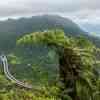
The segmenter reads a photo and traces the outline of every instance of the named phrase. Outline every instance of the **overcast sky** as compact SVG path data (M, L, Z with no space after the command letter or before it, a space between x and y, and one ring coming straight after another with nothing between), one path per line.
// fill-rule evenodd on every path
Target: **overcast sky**
M100 24L100 0L1 0L0 3L0 19L3 19L8 17L12 17L29 16L39 14L59 14L65 17L70 17L68 18L72 19L78 23L82 23L81 24L85 23Z

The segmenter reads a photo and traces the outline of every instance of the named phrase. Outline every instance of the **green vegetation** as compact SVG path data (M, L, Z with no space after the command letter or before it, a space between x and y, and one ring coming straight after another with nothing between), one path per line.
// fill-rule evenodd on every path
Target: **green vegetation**
M67 33L73 34L73 32L75 36L79 35L80 33L84 33L79 27L70 20L68 19L63 18L59 16L49 16L46 15L42 16L34 16L30 18L22 18L15 20L13 19L9 19L5 21L0 21L0 50L6 51L6 52L10 50L11 51L14 47L15 49L15 45L16 41L19 37L28 33L39 31L41 31L49 29L58 28L60 27L65 30L66 34Z
M58 57L59 77L59 82L61 82L59 86L60 91L59 92L58 96L63 100L67 100L69 97L69 100L99 100L100 96L100 84L99 86L100 80L100 76L97 74L100 73L96 71L96 66L99 62L98 60L97 62L96 52L98 49L90 42L81 37L79 39L65 36L63 31L59 30L54 30L56 31L51 30L51 31L42 32L38 32L27 35L17 41L17 44L28 45L39 44L43 44L52 49L55 51Z
M43 31L45 30L59 28L63 29L66 34L66 35L70 35L75 37L76 36L84 35L85 36L90 40L96 44L96 45L100 47L100 43L99 45L100 39L90 36L86 35L89 33L85 34L83 34L87 32L85 32L81 29L80 28L77 24L74 23L69 19L58 16L50 15L45 15L43 16L34 16L30 18L21 18L16 20L12 19L9 19L5 21L0 21L0 51L11 52L15 47L16 41L19 37L24 35L28 33L39 31Z
M55 85L54 84L52 85L47 84L46 86L45 83L43 87L43 84L40 82L41 83L36 85L34 81L33 84L31 82L30 84L34 85L33 86L34 88L33 89L29 89L18 86L15 86L17 85L13 82L10 82L10 81L5 78L7 77L4 77L3 72L1 69L0 76L0 100L60 100L57 96L58 94L57 93L59 92L59 88ZM26 78L23 74L22 76L20 76L20 78L22 77L23 78L22 81L25 77ZM36 77L35 77L35 81L38 79L39 82L40 80ZM25 81L29 83L28 81L29 80L31 79L28 77L28 80ZM39 72L35 73L33 72L34 75L38 73ZM27 72L29 72L27 69L26 74L27 76ZM17 72L19 70L16 70L16 74ZM34 76L31 76L31 78L34 77ZM43 76L42 74L41 79ZM16 76L18 77L19 76L15 75ZM37 68L36 70L38 71ZM47 82L46 79L45 81Z
M35 88L31 89L28 89L18 86L13 82L10 81L5 77L2 64L0 64L0 100L99 100L100 96L100 61L99 63L100 55L100 39L84 34L85 32L78 27L78 26L68 19L63 18L59 16L50 16L47 15L43 16L35 16L31 18L23 18L16 20L9 19L5 21L0 22L0 51L2 54L2 51L6 54L8 59L9 69L12 75L16 77L19 80L32 85ZM64 30L64 31L58 29L60 28ZM53 29L55 30L50 30Z

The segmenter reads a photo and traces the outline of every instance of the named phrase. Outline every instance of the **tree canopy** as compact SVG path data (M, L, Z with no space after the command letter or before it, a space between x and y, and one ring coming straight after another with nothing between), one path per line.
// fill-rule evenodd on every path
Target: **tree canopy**
M65 100L69 98L72 100L99 100L100 96L100 77L99 73L96 69L96 66L100 63L98 59L97 58L97 53L99 53L99 48L97 49L95 45L94 45L88 40L87 40L83 37L75 37L77 38L65 36L65 33L61 30L57 29L55 30L49 30L42 32L36 32L26 35L17 41L17 45L27 45L42 44L53 49L57 54L59 59L59 67L60 73L59 71L60 77L60 81L62 82L63 86L63 88L61 88L61 92L60 93L62 100Z

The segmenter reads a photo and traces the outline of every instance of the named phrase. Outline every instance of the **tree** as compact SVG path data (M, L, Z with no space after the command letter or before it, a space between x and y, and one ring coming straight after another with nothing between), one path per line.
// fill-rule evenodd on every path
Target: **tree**
M100 89L99 85L98 87L99 80L100 78L95 69L94 65L98 64L96 63L100 61L96 61L96 52L97 50L95 46L89 41L82 37L74 38L65 36L65 33L61 30L55 29L57 30L52 30L41 32L37 32L29 34L24 36L20 39L17 42L18 46L20 44L25 45L42 44L43 44L50 48L54 50L58 56L59 68L59 78L62 85L61 84L60 91L60 95L62 99L62 100L66 100L69 98L72 100L96 100L94 99L99 93ZM96 99L97 100L100 100L98 99L100 98ZM94 95L95 94L97 95Z

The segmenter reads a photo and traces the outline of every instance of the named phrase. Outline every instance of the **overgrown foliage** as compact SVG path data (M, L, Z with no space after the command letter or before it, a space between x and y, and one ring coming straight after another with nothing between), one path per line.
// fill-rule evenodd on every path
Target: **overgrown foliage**
M82 37L74 38L65 36L65 33L61 30L51 30L49 31L41 32L37 32L26 35L17 41L17 44L25 45L42 44L43 44L52 49L55 51L58 57L59 67L59 82L61 82L61 84L59 84L60 91L58 96L63 100L99 100L100 98L100 76L98 71L97 68L96 68L99 63L99 62L97 58L96 53L99 53L99 49L98 49L89 41Z

